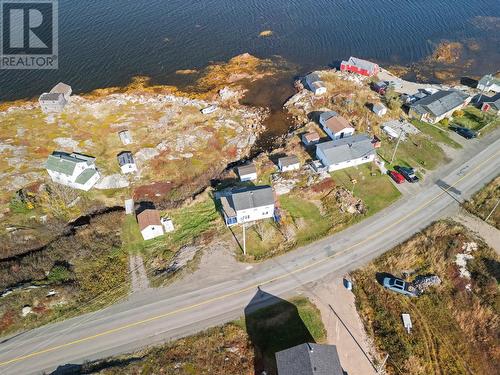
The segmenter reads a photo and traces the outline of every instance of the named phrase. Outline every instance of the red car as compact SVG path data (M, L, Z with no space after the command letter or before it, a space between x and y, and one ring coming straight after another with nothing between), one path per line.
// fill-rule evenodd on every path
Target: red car
M398 184L400 184L404 182L405 180L404 176L401 174L395 171L390 171L389 173L392 179Z

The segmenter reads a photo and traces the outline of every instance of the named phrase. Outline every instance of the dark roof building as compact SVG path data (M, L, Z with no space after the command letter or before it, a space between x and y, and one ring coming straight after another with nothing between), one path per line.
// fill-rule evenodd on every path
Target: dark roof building
M120 167L124 166L128 164L135 164L133 157L131 152L125 151L123 152L122 152L117 156L118 162Z
M342 375L344 374L337 351L336 346L332 345L324 345L312 343L306 343L275 353L277 363L278 375Z
M412 117L428 122L435 123L446 117L450 117L454 111L462 108L469 103L470 99L469 95L459 90L451 90L445 91L441 90L431 95L427 96L411 105L409 113Z

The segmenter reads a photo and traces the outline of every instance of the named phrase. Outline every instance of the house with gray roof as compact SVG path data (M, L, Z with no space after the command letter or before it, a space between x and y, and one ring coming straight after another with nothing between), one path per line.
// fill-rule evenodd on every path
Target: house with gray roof
M250 163L243 165L236 168L239 177L242 182L248 181L252 181L257 179L257 170L255 165L251 163Z
M337 350L335 345L328 345L312 343L306 343L275 353L278 375L344 375Z
M278 159L278 167L281 172L286 172L300 169L300 161L297 156L293 155L288 156L282 157Z
M487 92L494 91L492 92L499 93L500 91L500 78L498 78L490 74L482 77L478 82L477 88L482 91Z
M360 134L349 137L321 143L316 145L316 156L328 170L330 172L374 161L376 154L374 146L370 137L364 134Z
M486 100L482 103L481 110L484 112L488 112L496 114L497 116L500 115L500 94Z
M270 186L256 186L233 190L230 194L221 197L221 201L222 209L226 225L229 226L271 218L274 216L275 202L274 192Z
M445 118L450 118L454 112L463 108L470 103L471 98L468 94L458 90L447 90L449 91L440 90L435 93L417 101L410 106L409 113L410 117L429 123L435 124Z
M132 153L128 151L123 151L117 155L118 163L121 169L122 173L126 174L129 173L133 173L138 171L136 164L133 157Z
M54 151L47 159L45 166L46 169L53 182L68 186L73 188L87 191L91 189L96 183L100 179L100 175L95 165L95 158L89 156L76 153L69 153L58 151Z
M43 93L39 98L39 103L43 112L48 113L57 113L62 112L65 106L69 103L72 90L71 86L70 86L61 82L55 86L51 89L49 93Z
M317 73L314 72L309 74L305 77L305 81L309 89L316 95L321 95L326 93L326 87L324 83L320 78Z

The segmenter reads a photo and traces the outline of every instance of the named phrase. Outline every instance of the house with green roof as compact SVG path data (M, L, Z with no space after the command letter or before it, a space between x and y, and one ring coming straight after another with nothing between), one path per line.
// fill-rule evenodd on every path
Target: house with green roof
M96 183L100 179L100 175L95 165L95 158L86 155L75 153L69 153L58 151L54 151L48 158L45 165L46 169L52 180L54 182L74 188L86 191L90 190Z

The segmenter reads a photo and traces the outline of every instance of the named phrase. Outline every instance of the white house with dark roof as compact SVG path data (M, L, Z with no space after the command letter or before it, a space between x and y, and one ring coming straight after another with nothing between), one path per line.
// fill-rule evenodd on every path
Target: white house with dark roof
M355 130L348 121L344 117L340 116L334 111L327 111L320 114L319 121L323 129L332 140L339 139L352 136L354 134Z
M445 118L450 118L454 112L463 108L470 103L471 98L467 93L457 90L449 90L447 91L441 90L433 94L425 97L419 100L410 106L409 113L410 117L429 123L435 124Z
M282 157L278 159L278 167L281 172L286 172L290 171L299 170L300 168L300 162L297 156L293 155L290 156Z
M257 170L254 164L250 163L249 164L243 165L236 168L239 177L241 182L249 181L253 181L257 179Z
M318 74L313 72L309 74L305 77L305 81L309 89L316 95L320 95L325 94L327 90L326 87L323 82L318 75Z
M228 196L222 196L220 200L226 225L229 226L271 218L274 216L275 205L274 192L270 186L257 186L234 190Z
M278 375L343 375L344 372L340 362L339 356L335 345L330 345L311 343L304 343L275 353Z
M138 171L137 167L131 152L127 151L125 151L120 153L117 157L119 166L120 166L122 173L126 174L129 173L134 173Z
M52 180L54 182L74 188L87 191L93 187L100 178L100 174L96 168L95 162L95 158L76 153L69 153L57 151L54 151L48 158L45 164L46 169Z
M43 112L48 113L55 113L62 112L65 106L69 103L72 92L71 86L70 86L61 82L55 86L51 89L49 93L43 93L39 98L39 103Z
M370 137L364 134L359 134L351 137L339 139L327 142L321 143L316 146L316 156L327 168L329 172L363 164L374 161L376 154L374 146Z

